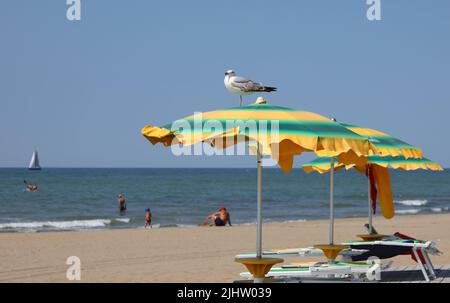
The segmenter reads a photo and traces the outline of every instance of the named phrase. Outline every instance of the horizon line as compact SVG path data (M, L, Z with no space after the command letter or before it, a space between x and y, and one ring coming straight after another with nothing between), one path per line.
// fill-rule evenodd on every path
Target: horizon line
M42 167L41 170L50 169L250 169L256 168L256 166L234 166L222 167L218 166L204 167L200 166L186 167L179 167L157 166L146 166L142 167L130 166L110 166L112 167L104 166L50 166L46 167ZM21 167L13 166L1 167L0 165L0 169L20 169L29 170L28 167ZM279 168L278 166L267 166L263 169L274 169ZM295 166L291 169L302 169L302 167ZM443 167L444 170L449 170L450 167ZM389 168L395 170L395 169Z

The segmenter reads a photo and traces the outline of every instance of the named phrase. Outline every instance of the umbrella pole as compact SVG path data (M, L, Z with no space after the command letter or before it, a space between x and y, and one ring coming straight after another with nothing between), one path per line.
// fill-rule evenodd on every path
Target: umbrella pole
M262 258L262 157L260 149L260 145L258 142L257 153L257 231L256 252L257 258Z
M334 244L334 169L334 157L331 157L330 160L330 212L329 233L329 244L332 245Z
M369 230L369 234L372 234L372 220L373 216L372 212L371 193L370 173L370 167L368 164L367 168L368 174L367 178L368 180L368 217Z
M330 157L330 209L329 232L329 241L328 245L314 245L315 248L322 250L327 259L329 264L334 264L336 259L336 258L343 249L347 249L351 246L345 245L335 245L334 242L334 174L335 170L334 163L334 157Z

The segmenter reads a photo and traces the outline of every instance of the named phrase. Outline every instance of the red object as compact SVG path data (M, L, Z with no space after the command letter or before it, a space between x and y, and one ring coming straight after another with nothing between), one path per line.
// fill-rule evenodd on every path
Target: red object
M222 205L219 209L219 211L225 210L227 209L223 206Z
M399 232L397 232L393 235L401 239L408 240L418 240L416 239L406 235Z
M366 175L370 180L370 195L372 203L372 205L371 203L373 215L376 211L376 207L377 195L378 194L377 190L375 177L372 168L371 170L371 166L368 166L366 170Z

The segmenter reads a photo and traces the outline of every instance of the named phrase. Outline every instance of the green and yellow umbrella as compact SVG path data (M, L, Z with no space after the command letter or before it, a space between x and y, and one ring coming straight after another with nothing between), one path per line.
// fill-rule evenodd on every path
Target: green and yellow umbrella
M378 130L371 129L343 123L338 124L361 136L368 139L371 144L371 149L376 151L369 156L375 156L384 157L388 156L395 157L402 157L406 159L415 158L422 158L422 151L418 148ZM359 156L354 154L348 153L345 158L331 156L327 158L322 158L321 161L324 165L328 159L327 169L323 172L330 172L330 208L332 209L334 190L334 170L342 165L362 167L364 172L366 167L368 167L368 156ZM380 204L382 204L383 216L391 218L394 214L393 200L390 185L390 176L388 170L380 166L373 168L376 181L380 187ZM332 245L334 236L333 234L334 216L330 215L330 222L329 241ZM303 166L305 170L308 170L309 164ZM320 166L316 166L316 170L320 170ZM353 159L350 157L353 155Z
M379 167L398 169L408 171L418 170L420 169L425 170L440 171L444 169L438 164L426 158L409 158L407 159L402 156L392 157L394 156L387 156L383 157L379 156L369 156L367 159L367 164L381 166ZM330 171L330 157L320 157L302 165L303 169L308 173L315 171L322 174ZM362 173L366 173L366 165L354 164L347 164L336 162L334 166L336 171L344 167L347 169L353 168Z
M261 259L262 251L262 167L261 163L263 155L271 155L278 163L284 172L288 173L292 169L293 157L304 152L314 152L319 156L339 157L340 161L346 162L346 158L364 157L377 152L376 148L371 144L367 138L362 137L332 120L315 113L267 104L262 98L258 98L257 103L246 106L194 114L162 127L147 125L140 132L153 144L161 143L165 146L172 146L176 144L187 146L201 142L206 142L218 148L223 148L243 142L257 142L257 207L257 257Z
M306 151L314 152L320 156L335 156L340 155L340 161L345 162L347 158L353 160L354 156L362 157L379 152L375 146L370 143L368 139L361 136L326 117L310 112L271 105L266 103L256 103L247 106L194 114L162 127L147 125L142 129L142 133L152 144L161 143L167 146L178 144L188 146L200 142L207 142L219 148L223 148L238 143L252 141L258 142L261 149L262 154L270 155L277 160L283 171L287 173L292 169L293 157Z
M402 156L407 159L410 158L422 158L423 156L422 150L401 140L382 132L374 129L362 127L357 126L348 124L340 123L343 126L355 133L363 137L368 138L371 143L375 146L377 151L375 155L382 156Z
M403 156L368 156L365 163L346 164L335 161L333 170L338 170L342 168L350 169L353 168L359 172L364 173L368 175L368 192L369 214L369 231L372 231L372 218L373 216L371 204L371 190L370 175L373 175L374 181L377 185L379 189L379 201L384 218L392 218L394 214L394 210L393 197L390 186L390 177L388 168L398 169L408 171L421 169L425 170L442 171L443 169L440 165L426 158L416 159L418 158L406 158ZM313 172L326 173L331 171L331 164L330 157L320 157L312 161L302 165L304 170L308 173Z

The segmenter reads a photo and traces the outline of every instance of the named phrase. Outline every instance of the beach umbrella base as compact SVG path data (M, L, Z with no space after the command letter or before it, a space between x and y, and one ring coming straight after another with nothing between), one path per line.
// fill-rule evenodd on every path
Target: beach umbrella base
M314 248L322 250L329 262L335 262L336 257L337 257L342 250L350 248L350 246L349 245L331 244L320 244L318 245L314 245Z
M248 270L252 275L255 283L263 282L266 275L274 265L280 263L284 262L284 260L279 258L266 258L235 258L235 262L245 265Z
M389 235L375 234L361 234L356 236L360 238L364 241L375 241L380 240L388 236Z

